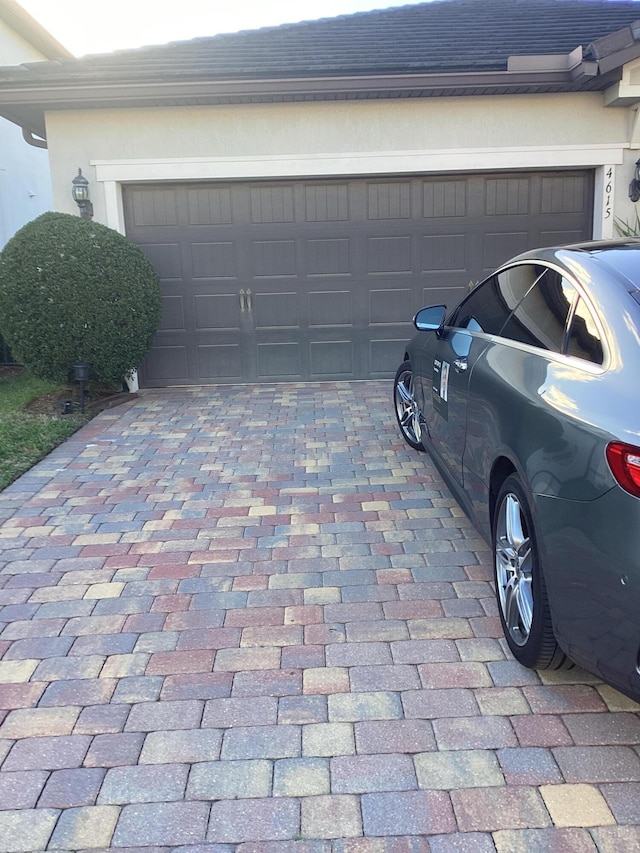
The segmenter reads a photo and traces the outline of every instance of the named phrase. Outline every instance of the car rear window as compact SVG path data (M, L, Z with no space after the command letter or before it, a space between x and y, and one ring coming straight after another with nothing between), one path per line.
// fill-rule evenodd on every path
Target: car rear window
M593 317L584 300L580 297L577 301L568 332L566 350L567 354L598 364L603 364L603 348L600 334Z
M451 326L498 335L513 309L527 293L544 270L541 266L529 264L520 264L501 271L476 287L455 310L447 324Z
M548 269L530 290L515 309L501 332L501 336L516 341L560 353L563 347L568 316L577 297L577 293L575 287L554 270Z

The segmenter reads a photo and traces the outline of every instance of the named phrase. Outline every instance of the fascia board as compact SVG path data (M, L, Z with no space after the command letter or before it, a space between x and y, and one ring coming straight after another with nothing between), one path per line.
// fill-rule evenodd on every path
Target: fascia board
M637 59L624 66L620 80L604 91L603 96L605 106L618 107L627 107L640 102L640 59Z
M56 85L36 84L26 81L10 88L3 88L0 80L0 105L28 104L51 108L96 107L103 101L116 102L121 101L123 107L146 100L159 105L164 101L211 97L240 98L305 95L319 98L350 95L393 96L431 92L464 91L472 95L476 91L485 94L493 88L502 91L530 87L534 92L541 86L573 84L571 72L557 70L544 73L493 72L426 75L405 75L233 80L212 80L206 81L123 83L67 83Z
M615 69L621 68L626 64L636 59L640 58L640 43L634 43L634 44L620 51L598 59L598 66L601 74L605 74Z

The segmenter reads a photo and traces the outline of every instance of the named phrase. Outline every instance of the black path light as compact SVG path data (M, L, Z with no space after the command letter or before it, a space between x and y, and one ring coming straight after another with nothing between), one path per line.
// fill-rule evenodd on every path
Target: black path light
M84 393L85 389L85 383L89 380L90 364L86 362L77 362L73 364L74 376L74 380L80 384L80 404L81 412L84 413L85 407L85 397Z
M72 197L77 204L80 210L80 214L81 218L92 219L93 215L93 205L89 198L89 182L83 175L80 167L77 175L72 181Z

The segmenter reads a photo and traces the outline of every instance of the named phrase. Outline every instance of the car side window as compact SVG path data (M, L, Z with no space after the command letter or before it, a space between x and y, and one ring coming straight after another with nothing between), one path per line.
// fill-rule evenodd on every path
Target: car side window
M446 325L498 335L511 312L533 285L544 270L540 266L529 264L522 264L507 269L491 277L476 287L454 311Z
M559 273L548 268L514 310L501 332L501 336L516 341L559 353L563 351L567 321L573 306L578 296L576 288Z
M603 349L601 337L594 319L584 300L580 297L577 301L570 323L567 337L566 354L574 356L598 364L603 364Z

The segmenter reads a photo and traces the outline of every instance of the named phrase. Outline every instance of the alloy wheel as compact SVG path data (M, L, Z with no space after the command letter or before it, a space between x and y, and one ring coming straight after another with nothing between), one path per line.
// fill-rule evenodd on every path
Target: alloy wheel
M414 396L413 374L410 369L403 369L396 378L395 393L395 403L398 422L406 441L412 446L421 445L422 431L419 408Z
M498 509L495 540L495 563L498 598L505 625L514 643L519 646L524 646L528 640L533 620L534 604L532 585L532 574L533 552L531 541L518 497L509 491L503 498Z

